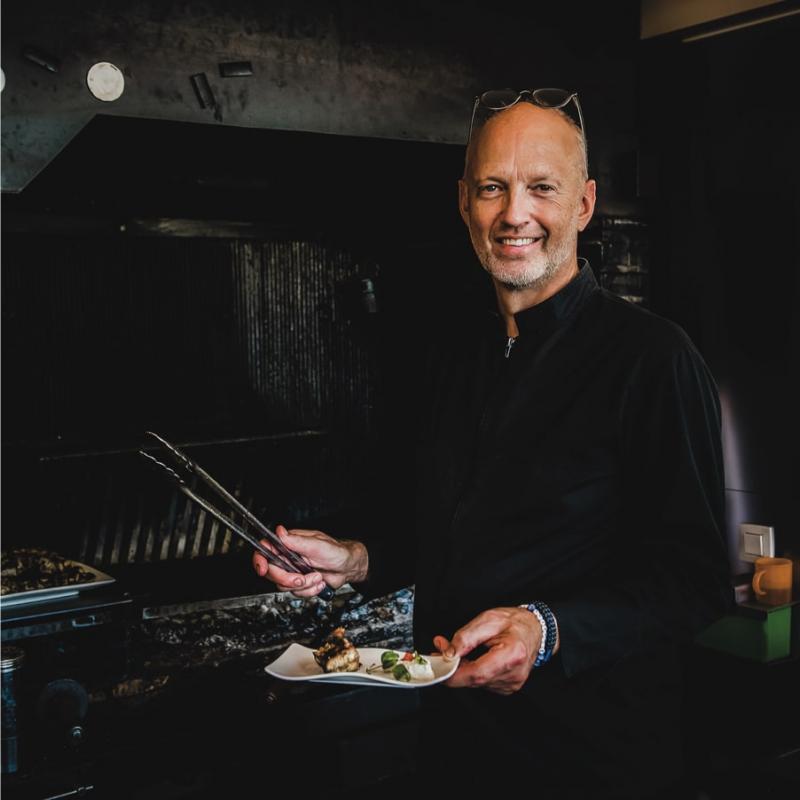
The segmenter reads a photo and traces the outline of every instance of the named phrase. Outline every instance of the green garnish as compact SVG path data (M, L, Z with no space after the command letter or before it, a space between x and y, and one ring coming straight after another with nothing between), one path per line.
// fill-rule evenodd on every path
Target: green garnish
M392 672L393 677L397 680L407 681L411 681L411 676L406 666L402 663L398 663L393 667Z
M428 663L427 660L416 651L414 651L414 655L413 662L417 664L424 665Z
M387 651L381 654L381 663L384 670L387 671L393 667L397 663L399 658L398 654L392 651Z

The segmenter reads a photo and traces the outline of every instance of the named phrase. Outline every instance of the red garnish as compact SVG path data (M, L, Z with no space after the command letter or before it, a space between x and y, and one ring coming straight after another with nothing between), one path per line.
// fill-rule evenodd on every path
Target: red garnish
M406 652L402 657L401 661L412 661L414 658L414 654L409 652Z

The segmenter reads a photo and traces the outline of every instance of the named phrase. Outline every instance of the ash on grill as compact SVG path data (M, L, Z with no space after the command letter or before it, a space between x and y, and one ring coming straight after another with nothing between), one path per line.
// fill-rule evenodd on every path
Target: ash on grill
M407 588L393 594L366 602L355 592L337 594L332 604L296 598L287 592L146 610L138 632L147 670L164 671L182 667L216 666L229 660L246 656L257 656L264 661L282 651L293 641L315 648L333 628L341 625L347 629L349 639L357 646L372 646L390 649L411 649L411 616L413 608L413 589Z

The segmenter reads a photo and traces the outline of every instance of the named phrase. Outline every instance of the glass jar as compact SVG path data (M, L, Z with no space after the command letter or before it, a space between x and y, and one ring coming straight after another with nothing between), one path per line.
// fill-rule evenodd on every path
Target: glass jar
M9 646L3 648L0 657L0 675L2 682L2 774L11 774L17 771L19 764L18 735L18 708L20 689L20 683L19 672L24 662L25 656L24 651L17 647Z

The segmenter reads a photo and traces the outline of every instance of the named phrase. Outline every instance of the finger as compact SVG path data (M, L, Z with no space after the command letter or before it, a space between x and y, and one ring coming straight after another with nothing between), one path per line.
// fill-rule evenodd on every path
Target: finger
M254 567L257 573L262 577L266 577L270 567L270 563L266 557L260 552L256 550L253 554L252 561ZM261 539L260 544L266 549L273 553L277 553L276 549L272 543L265 539Z
M278 567L273 564L269 564L265 559L266 571L259 571L259 574L269 579L279 585L288 585L300 588L305 586L302 580L303 576L298 573L284 570Z
M278 588L282 591L287 591L299 597L310 597L315 596L321 592L325 586L325 583L319 575L314 576L310 575L308 576L302 576L302 583L295 583L288 585L279 585Z
M438 651L443 655L446 660L452 660L455 656L455 650L448 639L442 635L438 635L433 638L433 642Z
M316 531L301 529L296 529L288 530L282 525L277 525L276 532L278 537L287 547L298 552L303 552L309 544L313 546L317 542Z
M447 685L452 688L463 688L490 687L497 684L504 685L508 681L509 671L516 666L509 663L507 649L501 645L491 648L486 654L473 661L462 661L453 676L448 680Z
M266 576L268 569L268 564L265 557L255 550L252 557L252 564L257 574L262 577Z
M508 620L500 615L489 613L483 613L458 630L454 635L451 643L456 655L463 656L469 653L477 647L498 634L508 625Z
M291 537L291 535L284 525L279 524L275 529L279 539L285 543L288 543L288 541Z
M322 576L318 573L314 572L306 575L302 575L295 573L287 573L292 576L288 584L293 592L297 592L310 590L317 593L324 585Z
M278 586L285 586L291 591L305 590L323 581L322 575L318 572L314 571L307 574L303 574L292 571L287 571L273 564L269 564L266 576Z
M277 586L278 589L283 592L289 592L297 597L304 598L308 598L313 597L319 594L322 588L322 584L314 584L312 587L299 590L291 586Z
M314 566L312 563L312 558L318 557L318 540L313 534L317 532L303 529L292 529L291 531L280 525L276 530L280 540L287 548L297 554L302 562L309 566ZM309 551L309 544L311 548Z
M463 672L465 668L466 662L462 661L459 666L453 674L444 684L448 688L458 689L459 688L471 688L472 684L464 677Z
M315 530L296 529L288 530L283 526L278 526L275 530L284 546L295 553L309 566L319 568L323 565L328 565L332 557L332 552L340 547L339 543Z

